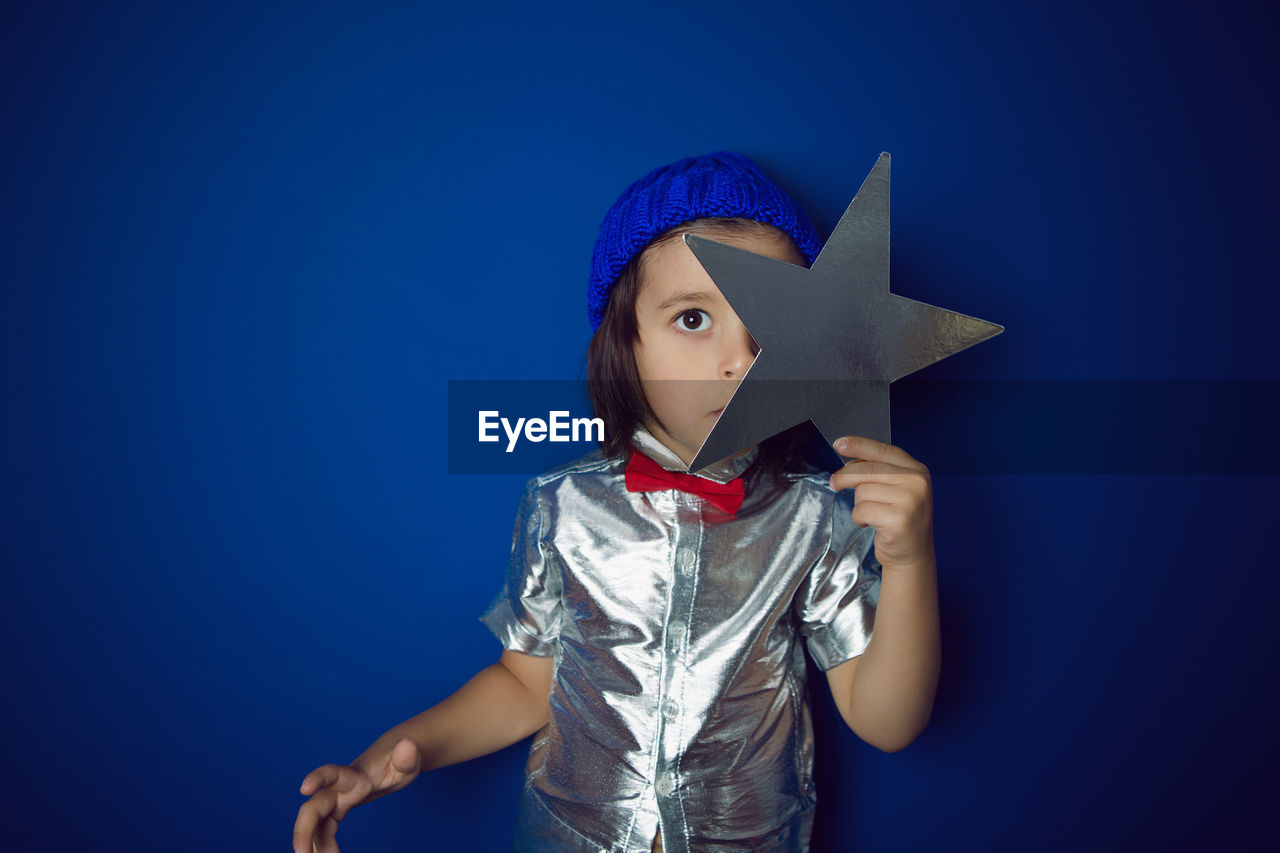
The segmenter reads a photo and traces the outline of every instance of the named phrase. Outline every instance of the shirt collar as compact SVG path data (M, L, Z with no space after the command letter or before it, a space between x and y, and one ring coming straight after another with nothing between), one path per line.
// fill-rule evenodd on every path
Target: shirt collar
M663 444L644 427L638 427L632 437L632 443L635 448L666 470L685 473L688 467L677 455ZM758 454L758 446L738 456L721 460L692 474L719 483L726 483L742 475L755 460Z

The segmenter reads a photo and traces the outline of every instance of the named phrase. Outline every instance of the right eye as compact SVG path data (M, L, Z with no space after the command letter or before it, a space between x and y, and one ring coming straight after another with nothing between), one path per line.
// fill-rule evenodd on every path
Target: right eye
M710 317L705 311L698 309L692 309L682 313L678 318L678 322L681 329L685 331L702 331L709 327L710 323Z

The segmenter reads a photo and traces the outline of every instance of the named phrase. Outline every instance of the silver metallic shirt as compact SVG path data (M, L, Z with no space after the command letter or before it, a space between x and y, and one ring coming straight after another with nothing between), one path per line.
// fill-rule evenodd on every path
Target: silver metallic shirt
M555 659L548 725L535 736L526 770L515 848L536 851L648 851L660 827L665 851L807 850L815 796L812 780L813 740L801 637L823 670L860 654L869 642L879 590L879 568L872 553L873 531L851 522L852 493L833 493L824 474L790 475L781 488L748 455L719 463L699 473L722 483L745 472L746 498L735 516L683 491L626 492L623 461L595 453L529 481L518 513L505 591L483 618L506 648ZM635 436L636 447L668 470L684 470L680 460L646 431Z

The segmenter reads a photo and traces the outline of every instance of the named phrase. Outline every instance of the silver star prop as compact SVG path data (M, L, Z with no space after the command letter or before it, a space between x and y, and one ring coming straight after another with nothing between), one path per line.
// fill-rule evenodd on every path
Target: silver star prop
M1000 333L1004 327L894 294L889 292L889 240L890 156L882 153L810 269L688 234L684 239L761 348L759 353L688 469L695 472L810 419L829 444L842 435L862 435L890 442L889 383Z

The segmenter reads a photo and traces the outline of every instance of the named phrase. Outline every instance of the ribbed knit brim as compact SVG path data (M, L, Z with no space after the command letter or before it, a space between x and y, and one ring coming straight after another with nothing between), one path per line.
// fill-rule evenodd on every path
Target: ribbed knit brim
M658 235L680 224L702 218L744 218L768 224L788 234L811 265L822 247L809 215L747 157L733 152L721 151L694 158L686 158L654 170L627 188L606 214L595 247L588 291L588 316L594 330L601 323L610 292L623 268Z

